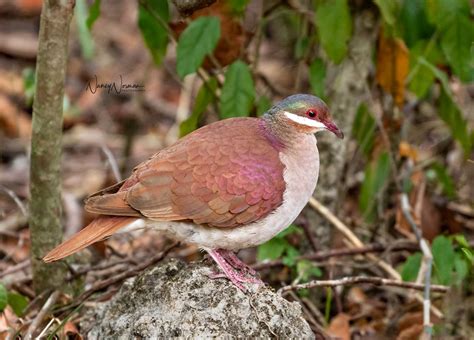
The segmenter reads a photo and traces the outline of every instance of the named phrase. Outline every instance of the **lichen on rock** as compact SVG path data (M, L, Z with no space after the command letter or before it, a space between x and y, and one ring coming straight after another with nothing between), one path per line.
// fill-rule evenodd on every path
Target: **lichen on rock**
M268 288L249 284L249 291L246 295L225 279L208 279L212 269L206 262L187 264L181 261L172 259L155 267L124 283L121 289L113 299L92 311L90 320L84 324L83 328L89 328L88 339L111 339L189 337L193 338L226 337L249 337L310 339L315 337L304 319L300 306L296 303L289 302Z

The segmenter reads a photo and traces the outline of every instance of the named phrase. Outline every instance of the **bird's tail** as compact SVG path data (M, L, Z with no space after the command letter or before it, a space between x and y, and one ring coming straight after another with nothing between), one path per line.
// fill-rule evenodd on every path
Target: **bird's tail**
M132 217L101 216L97 218L79 232L66 241L62 243L48 253L43 259L44 262L54 262L70 255L92 244L105 239L125 227L130 226L135 222L142 220Z

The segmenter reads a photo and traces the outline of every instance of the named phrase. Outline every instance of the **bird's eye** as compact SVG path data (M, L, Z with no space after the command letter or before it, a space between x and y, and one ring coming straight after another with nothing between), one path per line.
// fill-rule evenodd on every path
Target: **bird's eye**
M317 115L316 111L312 110L308 110L307 113L307 115L311 118L315 118Z

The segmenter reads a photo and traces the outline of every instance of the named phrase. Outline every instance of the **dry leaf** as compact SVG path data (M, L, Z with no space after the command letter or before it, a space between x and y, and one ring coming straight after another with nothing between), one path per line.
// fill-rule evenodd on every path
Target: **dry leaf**
M392 37L385 37L382 31L379 39L377 59L377 66L376 79L379 85L386 91L392 94L397 105L400 106L404 104L405 82L409 69L409 52L405 44L401 39Z
M351 338L350 329L350 325L349 323L350 319L349 315L348 315L344 313L341 313L337 315L331 320L330 324L327 329L327 333L334 337L338 339L345 340L350 340Z
M28 115L20 110L10 101L8 97L0 95L0 130L4 131L7 136L12 137L21 137L28 138L31 134L31 121Z
M401 141L399 145L399 155L402 157L408 158L414 161L415 163L418 159L418 152L416 148L408 143L404 141Z

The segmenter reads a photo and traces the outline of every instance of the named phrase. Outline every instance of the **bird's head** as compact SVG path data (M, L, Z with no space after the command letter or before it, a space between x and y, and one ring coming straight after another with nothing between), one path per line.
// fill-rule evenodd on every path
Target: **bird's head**
M306 94L298 94L287 97L275 105L266 113L267 117L284 125L292 128L299 132L304 133L312 134L320 131L327 130L334 133L339 138L343 139L345 134L338 128L332 120L327 105L318 97Z

